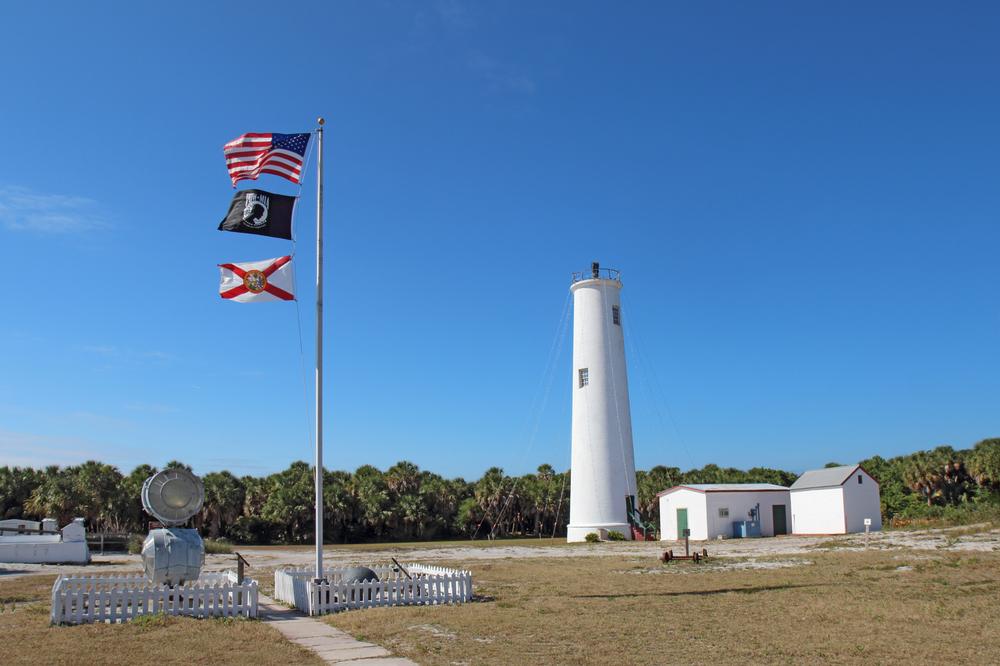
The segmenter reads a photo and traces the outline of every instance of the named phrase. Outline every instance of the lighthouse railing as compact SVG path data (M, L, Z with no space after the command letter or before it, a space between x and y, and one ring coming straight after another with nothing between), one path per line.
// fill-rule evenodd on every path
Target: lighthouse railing
M572 273L572 282L574 283L585 280L596 279L603 279L621 282L621 273L618 269L602 268L595 271L593 269L584 271L576 272Z

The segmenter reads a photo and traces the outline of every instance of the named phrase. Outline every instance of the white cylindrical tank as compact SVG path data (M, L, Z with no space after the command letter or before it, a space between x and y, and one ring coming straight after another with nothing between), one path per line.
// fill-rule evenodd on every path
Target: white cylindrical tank
M572 433L570 520L567 533L568 542L583 541L588 533L604 530L621 532L627 539L631 538L627 513L627 497L636 495L636 480L620 298L621 282L617 271L600 269L596 262L589 273L575 276L571 289L574 305Z
M149 581L156 585L169 585L174 586L198 579L204 562L204 544L196 529L172 528L151 529L144 541L141 551L145 575Z

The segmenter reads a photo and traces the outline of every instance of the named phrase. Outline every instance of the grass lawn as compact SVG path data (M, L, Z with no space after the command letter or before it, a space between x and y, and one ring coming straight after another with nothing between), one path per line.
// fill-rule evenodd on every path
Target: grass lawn
M422 664L527 664L542 663L641 664L696 663L728 664L773 663L996 664L1000 659L1000 553L962 553L926 551L841 552L819 550L807 555L770 558L780 569L736 569L742 562L728 557L701 565L674 563L665 567L653 558L633 556L556 559L511 559L471 563L476 591L484 600L462 606L369 609L328 616L325 621Z
M208 664L322 664L315 655L284 640L276 629L256 620L170 618L155 616L141 621L117 625L88 625L53 627L49 625L50 595L54 576L28 576L0 582L0 638L4 644L0 652L0 664L31 664L35 666L54 664Z
M701 566L681 561L662 566L654 554L629 554L624 545L607 544L607 557L526 557L434 563L472 569L478 601L460 606L379 608L327 616L324 621L422 664L746 664L750 663L841 664L995 664L1000 662L1000 551L965 552L945 549L851 551L822 544L806 553L754 558L713 558ZM49 627L49 599L53 575L0 580L0 636L7 647L0 653L0 664L114 664L153 659L166 663L211 663L307 664L319 662L262 622L160 618L133 624ZM254 571L264 590L271 586L271 568Z

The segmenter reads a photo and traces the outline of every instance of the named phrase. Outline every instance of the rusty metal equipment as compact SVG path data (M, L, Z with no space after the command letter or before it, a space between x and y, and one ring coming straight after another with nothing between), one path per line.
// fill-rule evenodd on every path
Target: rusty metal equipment
M249 563L240 553L236 552L235 554L237 559L237 580L238 584L242 585L244 580L245 568L251 568Z
M707 548L703 548L700 552L691 553L689 546L690 529L684 529L683 532L685 548L685 555L675 555L672 549L665 550L659 559L665 564L675 560L691 560L698 563L708 558L708 553Z

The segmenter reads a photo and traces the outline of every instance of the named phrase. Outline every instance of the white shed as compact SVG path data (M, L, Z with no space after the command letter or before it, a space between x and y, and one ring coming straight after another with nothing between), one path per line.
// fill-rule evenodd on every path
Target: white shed
M865 528L864 519L870 519L870 530L876 531L881 529L880 493L878 484L872 476L859 465L848 465L808 471L798 478L790 489L793 534L838 534L863 532Z
M778 485L763 483L744 484L694 484L674 487L659 493L661 540L676 540L683 537L682 532L686 526L690 531L690 539L695 540L715 539L720 536L727 538L734 536L733 522L749 520L751 509L759 508L760 536L771 536L789 533L789 489Z

